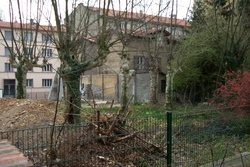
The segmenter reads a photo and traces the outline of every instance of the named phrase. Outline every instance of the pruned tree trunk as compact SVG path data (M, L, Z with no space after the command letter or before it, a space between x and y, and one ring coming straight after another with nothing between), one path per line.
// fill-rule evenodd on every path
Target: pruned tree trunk
M171 84L172 78L171 80L172 76L171 64L171 60L168 60L167 66L166 79L166 83L165 98L165 109L167 110L171 110L172 108L171 96L171 92L172 88L171 89L172 82Z
M157 70L155 66L151 67L151 68L149 72L150 72L150 104L156 104L157 102L157 91L156 93L157 89Z
M23 63L19 63L16 68L17 68L17 72L16 70L15 75L17 82L17 99L25 99L26 97L26 83L27 71L24 67Z
M79 89L80 81L80 77L79 73L75 73L73 74L66 74L63 78L63 79L65 83L65 99L68 104L65 111L66 118L67 122L71 124L80 122L80 114L81 98L81 94Z
M25 98L23 84L23 80L24 76L22 68L22 65L21 64L17 66L17 72L16 70L15 75L17 82L17 99L23 99Z
M121 112L124 117L126 113L126 106L128 102L128 84L130 79L129 70L130 69L129 66L128 54L126 53L122 53L122 60L123 62L121 67L122 73L122 85L121 102Z

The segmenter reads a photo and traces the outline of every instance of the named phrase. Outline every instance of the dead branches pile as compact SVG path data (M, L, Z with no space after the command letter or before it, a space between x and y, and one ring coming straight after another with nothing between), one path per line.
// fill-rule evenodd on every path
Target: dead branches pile
M89 115L90 120L91 124L95 127L99 136L101 140L104 144L108 144L111 142L117 142L125 139L134 137L137 132L130 133L125 127L127 117L128 117L131 111L128 111L126 115L124 116L122 116L121 112L121 108L116 114L114 113L111 114L107 113L100 113L100 111L98 109L93 115ZM112 101L110 109L110 111L112 110L113 102L115 101Z
M131 139L136 138L137 141L141 141L139 142L144 144L141 146L149 152L161 152L163 153L164 151L159 145L152 143L141 137L147 135L142 131L144 130L139 130L133 129L132 132L129 130L127 124L126 126L126 121L130 115L132 110L128 110L125 116L124 117L121 113L121 108L120 108L117 113L107 114L108 113L101 113L98 109L95 113L97 114L89 115L91 125L93 125L97 131L98 137L103 144L107 145L111 143L114 143L122 141L126 139ZM111 113L114 101L112 101L109 111L109 113Z

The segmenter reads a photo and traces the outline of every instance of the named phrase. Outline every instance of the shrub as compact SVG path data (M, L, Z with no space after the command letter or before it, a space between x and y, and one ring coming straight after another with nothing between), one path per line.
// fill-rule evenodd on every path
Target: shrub
M219 107L229 107L235 113L241 114L245 114L248 108L249 110L250 106L250 73L246 71L242 72L243 71L239 71L237 72L227 72L224 77L224 82L226 83L219 83L220 87L215 90L213 94L214 99L210 102L213 103L217 103Z

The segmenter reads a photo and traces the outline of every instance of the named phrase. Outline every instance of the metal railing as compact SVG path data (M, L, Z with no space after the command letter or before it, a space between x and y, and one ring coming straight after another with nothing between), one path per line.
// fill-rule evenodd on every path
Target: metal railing
M250 152L250 124L249 115L238 115L227 111L213 110L200 111L185 113L173 113L172 118L173 125L172 132L172 166L177 167L197 167L205 165L210 166L235 166L239 165L244 166L245 161L244 163L243 159L239 159L234 162L227 163L225 159L233 159L234 156L244 154L244 152ZM247 163L250 163L249 159Z
M92 125L99 125L104 127L113 123L108 121L92 122L88 121L77 125L59 125L55 126L39 127L27 129L6 131L0 132L0 139L7 139L18 148L33 162L34 166L49 166L53 165L66 166L124 166L128 165L142 167L146 166L155 167L163 167L168 166L179 167L192 167L205 166L211 164L207 166L219 166L226 163L226 159L235 155L246 152L250 152L250 132L249 115L243 116L237 115L233 115L228 112L215 111L200 111L185 113L169 113L161 115L153 115L126 119L126 123L124 127L116 130L116 132L107 136L99 133L97 127ZM245 163L241 157L240 163ZM234 165L235 162L229 162Z
M162 115L158 115L147 117L141 117L126 119L126 123L124 127L125 131L107 136L102 135L97 133L97 128L93 124L97 125L97 122L88 122L76 125L62 125L32 128L29 129L15 130L0 132L0 139L8 139L14 145L17 147L33 162L34 166L50 166L54 165L67 166L101 166L130 165L132 164L136 166L165 166L166 162L166 114ZM99 122L104 127L107 122L102 122Z

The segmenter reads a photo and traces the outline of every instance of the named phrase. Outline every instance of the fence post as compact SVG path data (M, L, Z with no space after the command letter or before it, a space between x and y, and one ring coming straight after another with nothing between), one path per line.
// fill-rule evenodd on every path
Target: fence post
M172 159L172 114L171 112L167 112L167 167L171 167Z

